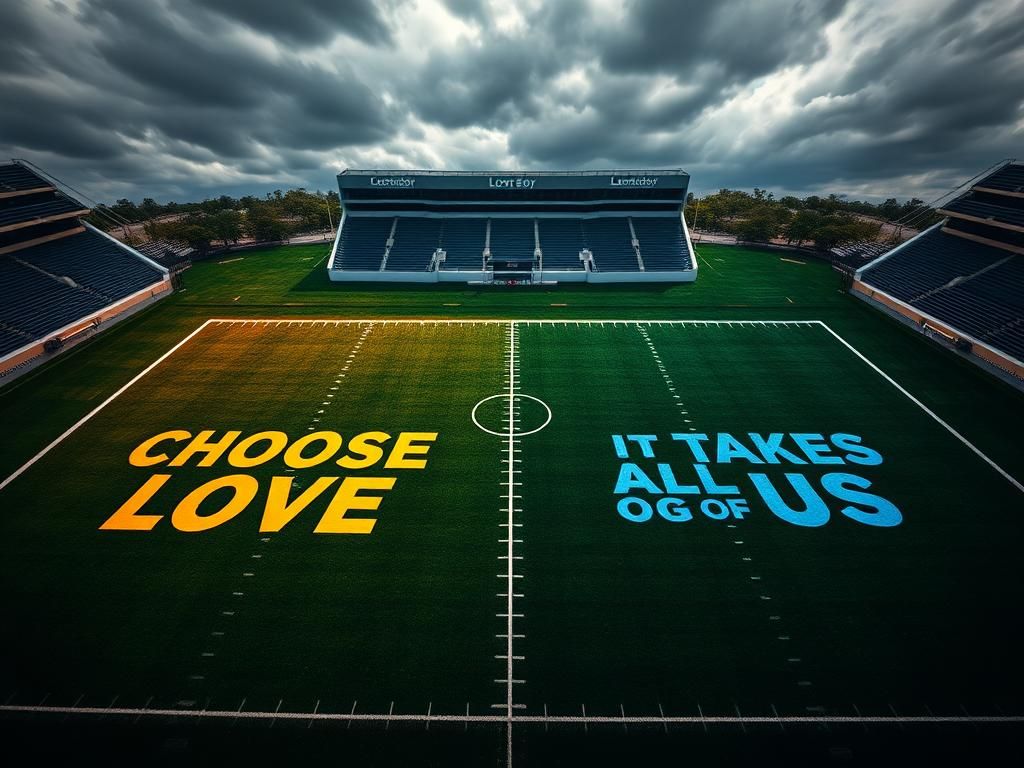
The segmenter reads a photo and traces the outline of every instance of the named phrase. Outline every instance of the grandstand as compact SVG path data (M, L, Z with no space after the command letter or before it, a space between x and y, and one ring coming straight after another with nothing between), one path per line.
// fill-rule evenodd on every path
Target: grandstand
M968 190L937 209L946 219L857 270L853 285L853 292L916 324L923 331L1019 378L1024 378L1024 195L1024 165L1010 161L974 183Z
M192 247L185 243L166 240L151 240L151 241L134 246L137 251L147 257L174 271L182 269L191 265L191 257L195 251Z
M489 283L621 282L686 282L696 280L697 264L682 215L690 176L679 170L511 173L489 172L346 170L338 176L343 213L342 221L328 265L329 278L336 281L452 282Z
M91 209L63 191L51 179L19 162L0 166L0 377L12 374L103 325L125 316L170 290L168 270L81 220Z

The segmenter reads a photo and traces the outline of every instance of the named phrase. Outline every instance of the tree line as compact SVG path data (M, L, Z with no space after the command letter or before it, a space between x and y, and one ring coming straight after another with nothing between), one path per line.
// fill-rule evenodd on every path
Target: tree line
M890 239L899 235L883 223L911 220L915 229L923 229L941 218L916 197L901 203L893 197L879 204L848 200L837 195L775 198L773 194L757 187L751 192L726 189L700 197L689 194L684 216L692 229L727 232L747 241L768 242L779 237L796 246L811 244L822 250L853 242ZM261 198L250 195L236 198L226 195L197 202L160 204L147 197L138 204L124 198L104 208L122 220L143 224L145 239L184 242L201 253L217 245L229 246L246 237L259 242L281 240L296 234L326 231L340 222L340 198L335 190L325 193L298 188L286 191L276 190ZM110 222L93 214L92 223L110 228ZM132 233L128 239L140 243L144 238Z
M767 242L783 237L787 243L799 246L811 244L822 250L858 241L897 239L899 228L886 230L885 222L911 221L914 229L923 229L941 218L916 197L901 203L893 197L879 204L860 201L850 201L833 194L826 197L812 196L801 198L786 196L776 199L772 193L755 187L753 193L726 189L698 198L691 193L688 197L685 214L688 225L694 229L726 232L748 241Z
M125 198L103 208L122 220L143 224L144 237L132 232L128 239L137 243L146 239L183 242L202 253L217 245L230 246L247 237L257 241L278 241L297 234L327 231L338 225L340 217L340 200L337 192L312 192L299 188L286 191L276 190L262 198L250 195L237 198L226 195L198 202L161 204L148 197L138 204ZM92 223L109 228L113 225L102 213L92 215Z

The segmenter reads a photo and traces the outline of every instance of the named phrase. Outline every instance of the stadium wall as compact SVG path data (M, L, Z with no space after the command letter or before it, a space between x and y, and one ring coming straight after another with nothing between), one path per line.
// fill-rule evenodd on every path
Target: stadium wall
M930 330L945 338L947 342L955 346L958 341L967 341L972 345L969 355L1010 374L1018 380L1024 382L1024 362L1016 359L932 316L864 282L858 277L854 280L851 291L854 295L884 309L906 320L919 331L927 336Z
M329 269L329 277L333 282L430 283L462 282L467 283L493 283L493 273L486 271L446 270L415 272L370 270L366 271ZM696 281L697 273L695 269L681 271L593 272L586 270L561 271L549 270L533 270L533 283L582 282L598 284L611 283L668 283L691 282Z
M11 375L18 375L60 354L78 341L94 334L86 332L103 330L129 317L172 291L170 276L165 276L161 281L106 307L95 313L82 318L57 330L44 339L39 340L17 350L0 359L0 381L6 381ZM66 340L72 343L55 352L46 352L45 347L46 342L55 338Z

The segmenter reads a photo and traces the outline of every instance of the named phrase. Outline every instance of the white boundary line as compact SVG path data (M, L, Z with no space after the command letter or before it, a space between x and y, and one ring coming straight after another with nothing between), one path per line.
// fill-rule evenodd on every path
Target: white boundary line
M1024 485L1003 469L953 427L945 421L871 361L825 323L821 321L821 326L837 340L921 409L1014 486L1019 491L1024 492Z
M453 325L502 324L514 322L518 325L623 324L634 326L645 325L752 326L820 326L897 389L1019 490L1024 493L1024 485L1003 469L977 447L867 358L821 320L628 320L624 319L610 320L584 319L578 320L526 319L483 319L479 320L447 319L414 320L410 319L320 319L210 318L68 429L0 483L0 491L8 485L129 388L208 326L214 324L321 324L338 326L344 324L399 324L428 325L449 324Z
M212 321L208 320L175 345L91 411L66 430L18 469L0 483L0 491L17 478L89 420L131 387L147 374L203 330Z
M1024 715L948 715L901 716L897 715L819 716L812 715L718 716L705 714L700 716L643 716L513 715L511 719L521 723L577 724L676 724L693 725L716 724L768 724L789 723L828 724L938 724L944 723L977 724L1024 723ZM505 715L427 714L383 714L271 711L213 710L196 710L149 708L0 705L0 712L32 714L99 715L259 720L297 720L407 722L507 723L511 720Z

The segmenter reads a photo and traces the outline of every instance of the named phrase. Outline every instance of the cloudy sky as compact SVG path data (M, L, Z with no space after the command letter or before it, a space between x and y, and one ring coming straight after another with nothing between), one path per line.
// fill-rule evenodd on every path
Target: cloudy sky
M1024 0L548 0L384 0L0 0L0 157L26 157L101 201L124 196L179 200L284 187L335 188L334 173L347 167L546 169L681 167L691 172L694 191L761 186L783 193L841 192L857 197L934 196L1004 157L1024 157Z

